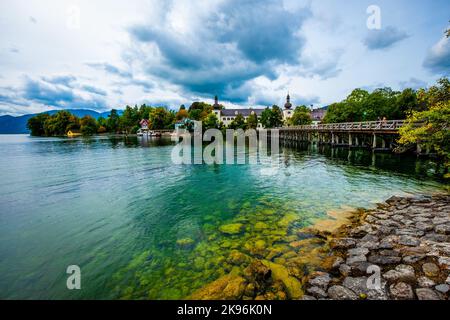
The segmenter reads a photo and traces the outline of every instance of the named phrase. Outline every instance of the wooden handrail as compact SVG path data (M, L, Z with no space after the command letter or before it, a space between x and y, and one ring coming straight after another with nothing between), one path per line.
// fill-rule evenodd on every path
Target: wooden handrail
M360 130L362 131L367 130L371 130L388 131L397 130L405 124L405 120L388 120L384 121L376 121L356 122L334 123L327 124L307 125L296 126L276 128L282 130L328 130L351 131Z

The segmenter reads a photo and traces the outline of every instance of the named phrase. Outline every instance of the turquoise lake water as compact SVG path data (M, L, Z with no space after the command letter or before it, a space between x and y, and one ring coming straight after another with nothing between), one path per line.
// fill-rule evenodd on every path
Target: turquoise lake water
M269 248L282 242L283 237L293 238L287 229L282 231L272 226L284 218L294 220L297 227L307 226L317 219L325 218L327 211L363 207L371 207L393 195L439 192L444 185L434 179L428 162L409 157L378 154L360 150L303 148L282 148L277 158L280 167L274 172L268 163L253 165L173 165L170 157L173 146L169 139L142 140L137 138L101 137L72 139L58 138L34 138L23 135L0 135L0 299L105 299L114 298L151 299L172 299L185 297L204 285L231 271L233 267L225 262L230 250L244 248L247 243L260 240ZM66 289L66 268L70 265L80 265L82 276L82 290ZM228 237L219 232L220 225L242 222L247 231L240 235ZM268 229L257 230L252 227L261 220L269 224ZM181 248L176 242L181 239L189 239L193 244Z

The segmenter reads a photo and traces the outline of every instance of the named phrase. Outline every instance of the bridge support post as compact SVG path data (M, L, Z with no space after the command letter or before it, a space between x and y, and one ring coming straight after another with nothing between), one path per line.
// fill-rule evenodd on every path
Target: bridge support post
M352 141L353 143L352 139L352 135L350 132L348 136L349 142L349 146L352 146Z
M334 145L335 143L335 136L333 132L331 134L331 145Z
M382 137L381 141L382 139L382 148L385 149L386 147L386 141L384 137Z
M355 145L358 146L359 146L359 139L357 135L355 137Z
M375 133L373 133L373 138L372 149L376 149L377 145L377 137Z

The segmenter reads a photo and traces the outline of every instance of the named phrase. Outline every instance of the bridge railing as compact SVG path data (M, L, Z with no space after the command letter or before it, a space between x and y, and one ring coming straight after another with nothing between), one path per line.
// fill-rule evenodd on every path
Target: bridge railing
M333 131L331 130L342 131L347 131L362 130L360 131L369 130L382 130L388 131L397 130L402 127L405 121L403 120L388 120L384 121L376 121L358 122L336 123L325 124L309 125L294 126L278 128L284 130L322 130L326 130Z

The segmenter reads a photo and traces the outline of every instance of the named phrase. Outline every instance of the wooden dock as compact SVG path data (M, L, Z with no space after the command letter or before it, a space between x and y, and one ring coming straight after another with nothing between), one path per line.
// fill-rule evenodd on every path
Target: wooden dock
M378 121L356 122L308 125L285 127L278 128L280 139L288 141L308 142L322 144L329 144L333 146L360 147L370 148L375 151L387 151L391 150L395 147L395 143L398 137L398 130L404 125L404 120L391 120L387 121Z

